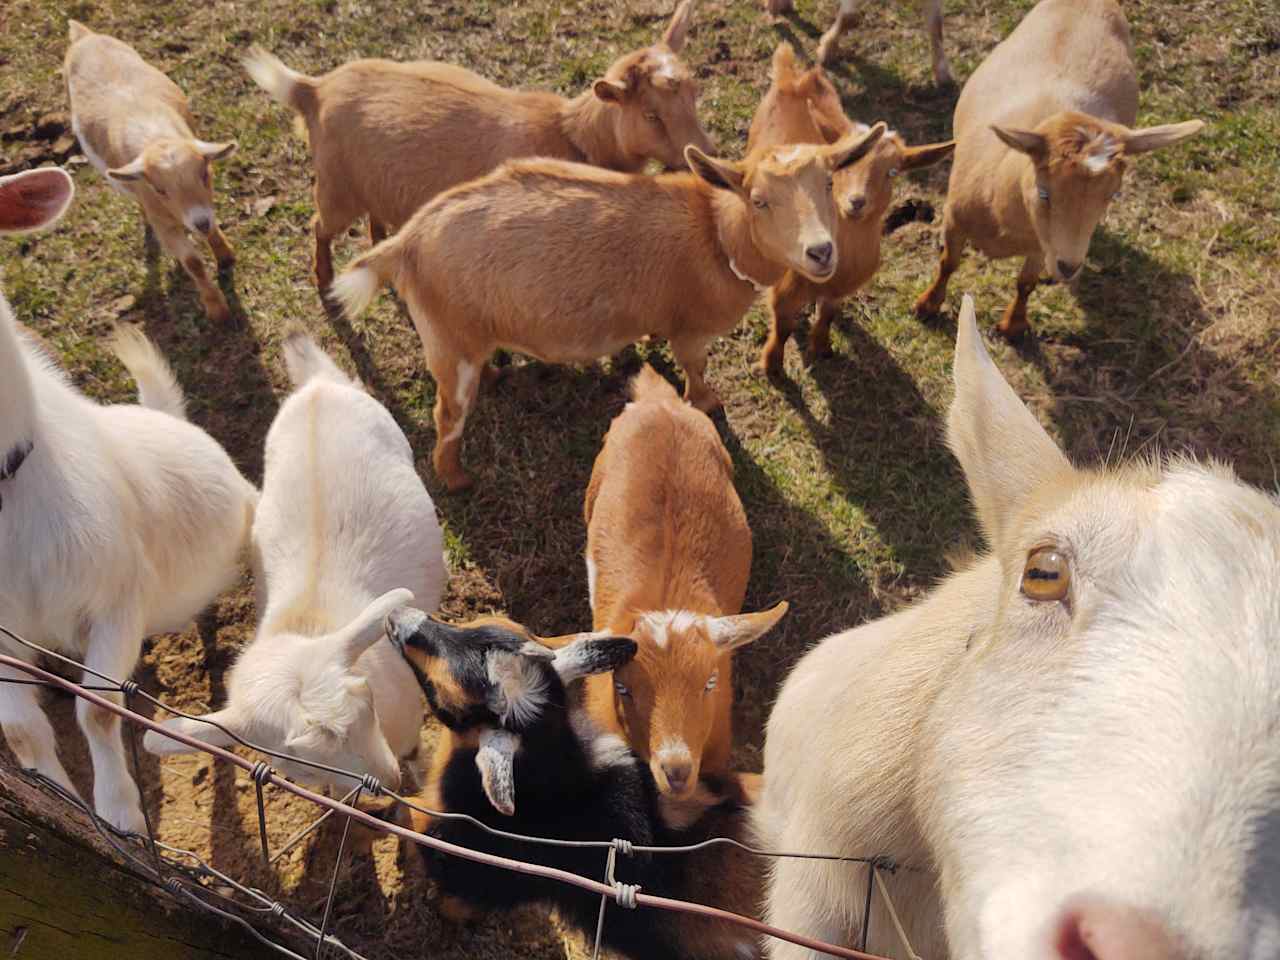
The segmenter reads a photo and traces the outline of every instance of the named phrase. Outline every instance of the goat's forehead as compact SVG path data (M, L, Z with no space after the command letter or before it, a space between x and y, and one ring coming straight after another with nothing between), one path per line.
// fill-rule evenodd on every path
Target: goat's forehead
M715 660L715 648L710 639L709 624L706 616L686 610L664 610L645 614L637 622L631 638L638 644L637 661L667 661L677 658L703 658Z
M748 171L748 180L759 183L795 181L817 172L826 172L820 161L822 147L809 144L791 144L773 148L759 156Z

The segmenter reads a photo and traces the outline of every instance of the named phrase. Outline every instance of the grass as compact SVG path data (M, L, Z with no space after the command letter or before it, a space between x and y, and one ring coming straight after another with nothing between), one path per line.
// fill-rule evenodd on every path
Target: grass
M549 635L589 624L580 503L595 453L639 357L675 375L666 348L642 347L626 360L577 369L521 363L471 418L466 456L480 483L469 495L447 495L428 469L433 394L410 323L391 296L354 325L328 320L308 279L310 198L308 149L291 134L291 117L248 83L236 58L254 40L314 74L361 55L450 59L503 83L577 92L618 53L656 37L669 10L665 1L536 3L285 0L148 3L9 0L0 16L0 132L0 157L42 148L22 134L43 114L67 109L59 69L68 14L129 41L190 93L202 136L239 139L240 151L218 171L218 212L240 256L230 289L244 325L231 331L210 326L186 277L144 245L139 213L86 166L74 166L78 200L58 230L0 247L5 288L18 316L49 340L83 390L104 400L130 400L133 387L100 344L116 316L141 321L171 359L191 399L192 416L221 441L251 477L261 479L261 444L286 382L277 347L286 324L304 322L392 411L410 438L443 519L454 581L444 609L451 618L498 609ZM1143 90L1141 123L1206 118L1210 129L1188 144L1136 161L1074 288L1041 288L1031 302L1036 339L1019 348L995 344L995 359L1077 460L1164 446L1231 461L1248 481L1274 487L1280 438L1280 166L1280 35L1266 0L1187 0L1174 10L1158 0L1126 0ZM749 372L767 332L760 307L715 346L708 375L727 405L723 431L756 541L748 607L789 599L793 610L776 633L738 655L740 762L754 767L772 693L796 657L821 636L900 607L946 571L946 551L976 538L960 476L942 441L953 329L918 325L909 308L936 266L935 228L913 223L891 237L879 276L844 308L832 359L807 370L792 346L781 390ZM391 957L430 942L434 956L559 956L572 949L541 918L494 918L472 933L442 926L420 869L382 846L378 858L359 860L343 884L337 932L370 957ZM800 0L795 16L773 25L747 0L700 0L686 58L701 79L703 120L727 153L736 155L767 79L768 58L780 37L810 56L835 4ZM914 142L947 136L955 93L932 88L926 42L913 7L869 5L833 75L852 117L888 120ZM326 833L273 877L256 866L252 801L228 776L192 759L145 770L151 801L164 800L163 829L271 888L315 905L335 840ZM151 641L141 675L149 688L186 705L221 701L221 674L253 630L248 581L185 634ZM962 79L1032 5L1026 0L947 0L946 46ZM990 325L1011 295L1016 265L970 255L952 282L952 308L970 290ZM947 165L910 177L899 193L943 205ZM273 825L307 815L273 799ZM336 251L342 263L363 246L356 239Z

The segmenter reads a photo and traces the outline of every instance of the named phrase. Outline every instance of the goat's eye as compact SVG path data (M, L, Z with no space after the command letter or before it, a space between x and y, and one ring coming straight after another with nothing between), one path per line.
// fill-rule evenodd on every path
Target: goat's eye
M718 672L714 672L709 678L704 689L704 692L710 692L717 688L716 687L718 682Z
M619 696L626 697L630 697L630 692L628 687L620 681L615 680L614 683L615 690Z
M643 115L646 120L653 123L657 123L661 120L656 112L649 111L644 113Z
M834 177L828 176L826 185L828 192L833 191L834 185Z
M1071 574L1067 557L1054 546L1044 546L1032 550L1028 555L1022 576L1021 589L1023 595L1034 601L1043 602L1054 602L1063 600L1069 591Z
M211 170L209 164L206 163L202 172L202 179L205 186L208 187L211 181Z
M898 168L894 167L889 169L888 174L888 178L894 178L899 174Z
M1050 194L1048 188L1044 187L1037 187L1037 193L1038 199L1042 202L1047 205L1050 199Z
M768 204L766 200L758 196L752 196L751 201L754 206L758 209L763 210L768 208Z
M167 192L158 186L152 185L155 192L159 197L163 198L167 197Z

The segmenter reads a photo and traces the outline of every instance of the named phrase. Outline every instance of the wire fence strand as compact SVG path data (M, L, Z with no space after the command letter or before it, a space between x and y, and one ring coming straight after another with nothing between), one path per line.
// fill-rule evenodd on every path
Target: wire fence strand
M351 960L365 959L327 932L348 836L352 822L411 843L494 868L559 882L602 897L593 946L598 957L604 937L605 914L609 900L632 910L640 907L716 919L844 960L885 960L865 951L867 929L865 920L858 950L809 938L715 907L647 894L614 878L617 856L627 854L685 855L716 846L729 846L762 858L800 858L868 865L868 917L872 884L879 890L909 957L918 960L906 939L879 871L892 873L901 868L889 858L765 851L724 836L682 846L634 845L625 840L571 841L502 831L466 814L430 810L382 786L375 778L264 748L238 736L215 721L178 711L142 690L134 680L120 682L21 637L0 624L0 633L34 651L84 671L112 686L90 688L66 679L18 657L0 653L0 667L27 673L31 681L0 677L2 682L33 683L60 689L130 722L131 727L153 731L246 771L257 787L260 839L265 862L270 865L335 813L344 817L344 827L320 927L292 915L281 903L216 871L193 853L158 842L143 803L147 837L124 834L102 820L90 806L41 773L26 771L35 781L86 815L102 839L142 875L194 904L236 924L283 956L309 960L268 939L243 917L208 902L207 897L217 896L240 911L277 916L315 941L314 960L320 959L326 946L332 946ZM559 869L469 849L369 814L355 806L364 793L382 797L434 819L466 822L493 836L536 845L603 850L607 856L604 882ZM323 796L279 776L268 764L252 762L234 753L162 725L98 694L106 692L138 697L171 714L215 727L241 746L275 758L353 780L357 784L340 801ZM326 811L318 820L289 839L273 856L269 851L263 790L267 783L315 804ZM249 903L225 896L200 881L217 880ZM153 864L126 848L140 841L152 855ZM130 737L137 769L136 735ZM194 868L178 863L175 858L192 860Z

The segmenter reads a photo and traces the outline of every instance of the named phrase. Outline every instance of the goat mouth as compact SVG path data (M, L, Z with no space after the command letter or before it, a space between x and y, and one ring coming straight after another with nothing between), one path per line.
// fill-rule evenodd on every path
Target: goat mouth
M836 274L836 265L833 265L824 272L820 272L809 269L801 270L808 278L818 283L822 283L831 279Z

